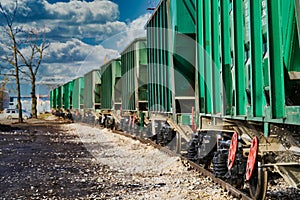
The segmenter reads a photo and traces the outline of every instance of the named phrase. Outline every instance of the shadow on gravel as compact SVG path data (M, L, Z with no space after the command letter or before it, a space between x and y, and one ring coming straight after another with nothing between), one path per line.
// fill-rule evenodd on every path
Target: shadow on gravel
M14 127L16 128L11 127L10 125L0 124L0 132L9 132L14 130L18 130L20 128Z
M81 198L85 199L96 193L99 193L103 187L97 180L99 174L103 174L104 166L97 164L81 142L79 138L59 122L34 121L22 124L0 125L0 197L6 199L33 199L48 199L52 198L59 199L64 198L68 199Z

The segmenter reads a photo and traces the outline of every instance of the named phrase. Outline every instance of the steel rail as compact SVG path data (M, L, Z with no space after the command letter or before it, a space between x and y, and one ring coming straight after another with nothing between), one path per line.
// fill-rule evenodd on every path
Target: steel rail
M247 194L243 192L226 182L221 179L215 177L213 173L207 170L203 167L189 160L185 157L174 152L167 148L157 144L153 141L149 139L144 139L131 134L120 131L114 130L113 133L114 133L137 140L144 144L149 144L154 147L167 154L171 156L177 156L187 163L195 170L201 174L207 177L211 178L211 180L219 185L235 197L244 200L251 200L252 198L247 195Z

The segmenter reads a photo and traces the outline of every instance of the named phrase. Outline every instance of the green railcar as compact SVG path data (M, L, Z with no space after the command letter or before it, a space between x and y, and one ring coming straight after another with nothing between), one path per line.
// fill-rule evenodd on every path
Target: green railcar
M232 1L226 0L224 1L200 1L196 4L198 9L197 20L197 40L199 44L197 48L197 70L196 77L198 88L197 104L198 112L203 116L222 117L230 119L236 119L265 122L267 127L269 123L291 124L300 125L300 59L299 42L297 28L298 21L294 1L283 1L279 0L271 1Z
M62 101L63 104L62 107L63 108L66 110L68 110L72 109L72 101L73 85L73 81L71 81L66 83L61 87L63 88Z
M83 109L84 105L84 77L80 77L73 80L73 84L72 101L72 109L75 110L79 110Z
M56 109L62 109L63 107L62 103L63 104L62 96L63 98L63 86L60 86L56 88L55 91L55 95Z
M108 111L116 110L120 110L121 106L122 97L121 93L122 87L120 79L121 79L121 60L119 57L118 59L114 59L112 60L100 67L101 73L101 80L102 84L101 91L101 109L103 112Z
M148 103L150 113L168 114L173 116L173 119L179 122L178 119L181 119L180 115L184 114L191 113L194 106L195 96L195 60L196 14L195 8L196 4L196 0L181 1L183 0L176 0L172 1L168 0L163 0L155 11L146 25L147 29L148 63ZM187 123L191 125L191 120Z
M299 0L238 0L234 1L228 0L197 1L196 36L197 45L196 60L196 102L195 108L198 127L201 131L209 130L215 134L225 132L229 134L238 133L239 137L232 137L232 144L240 143L244 147L240 148L244 155L248 155L247 168L245 168L246 180L250 182L250 195L256 199L263 199L266 193L267 171L270 167L281 174L291 186L299 188L300 178L298 159L300 143L299 138L300 126L300 78L299 15ZM239 154L234 150L238 147L231 144L229 152L228 163L239 162L235 166L244 164L241 160L231 159ZM228 169L234 174L233 164ZM238 179L234 179L237 185L241 184Z
M122 78L121 83L122 81L122 109L124 112L129 111L147 111L147 101L148 97L147 86L147 47L146 38L140 38L136 39L128 46L125 49L121 54L121 59L122 65L121 70Z
M84 75L84 109L89 110L100 110L101 106L101 100L100 102L101 94L101 73L99 69L96 69L89 72Z
M122 115L122 121L119 126L124 130L128 131L130 130L135 131L142 131L144 127L144 121L146 113L148 110L148 101L147 62L147 45L146 38L137 38L127 46L121 54L121 69L122 97L122 106L120 112L121 117ZM139 122L138 125L130 122Z
M52 111L55 107L54 99L55 95L53 94L55 94L54 89L51 89L50 92L50 96L49 94L50 98L50 108Z

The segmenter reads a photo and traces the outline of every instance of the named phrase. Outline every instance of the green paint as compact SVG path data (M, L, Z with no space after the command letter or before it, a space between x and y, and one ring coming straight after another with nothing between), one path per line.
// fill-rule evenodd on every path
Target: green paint
M212 57L211 56L212 52L211 29L211 12L210 14L211 8L211 1L204 1L203 13L204 23L203 21L204 33L204 51L205 49L204 56L204 79L206 87L205 94L205 109L206 113L212 113L212 92L213 94L212 82L211 77L212 79L212 74L211 61Z
M262 27L262 17L261 15L262 5L260 0L250 0L250 22L251 20L250 27L250 43L251 71L251 92L252 116L257 117L263 117L263 107L265 106L263 102L263 94L264 96L263 89L263 62L262 58L263 54L262 46L263 48Z
M212 29L212 60L213 62L211 63L212 73L211 79L212 83L212 112L213 114L220 113L221 111L221 96L220 83L221 85L220 72L221 65L220 58L220 44L219 39L220 35L219 20L220 11L219 13L219 0L212 0L212 5L211 3L212 9L211 15Z
M284 109L285 107L284 76L282 49L281 28L280 15L281 17L280 6L280 0L267 0L268 10L268 45L269 53L269 70L270 88L271 96L272 118L281 118L285 117L285 113Z
M243 5L243 1L233 1L233 19L234 25L233 23L234 35L234 64L235 78L234 76L235 84L235 115L245 115L246 113L246 95L245 88L246 90L245 84L246 76L245 78L244 59L244 53L245 55L244 46L244 35L245 27L243 21L244 21L244 17L243 12L244 14Z
M231 59L231 54L230 50L231 48L230 27L230 1L228 0L224 0L222 1L221 2L221 10L220 8L221 14L221 19L222 17L221 24L221 42L222 74L222 81L221 85L223 86L222 90L223 96L223 114L226 115L231 115L232 101L233 97L232 96L233 92L232 91L232 86Z

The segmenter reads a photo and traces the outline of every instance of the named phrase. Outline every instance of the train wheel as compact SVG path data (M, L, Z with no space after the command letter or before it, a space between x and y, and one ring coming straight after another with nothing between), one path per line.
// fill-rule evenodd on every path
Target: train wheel
M262 168L261 166L262 162L257 162L257 164L252 175L252 176L249 181L249 186L250 194L253 200L254 199L258 200L261 199L265 199L267 189L268 175L267 171Z
M228 161L227 166L228 164L228 169L231 170L234 165L235 158L237 153L238 145L238 134L235 132L232 137L231 140L229 152L228 157Z
M262 168L261 166L263 162L263 160L258 161L258 138L254 137L251 144L250 151L248 157L246 171L246 180L249 181L249 186L250 194L253 199L265 199L266 192L267 188L267 171Z
M249 153L247 161L246 172L246 180L250 180L250 179L252 176L254 170L257 164L258 147L258 138L256 137L254 137L252 141L252 142Z

